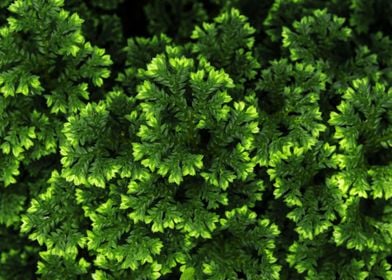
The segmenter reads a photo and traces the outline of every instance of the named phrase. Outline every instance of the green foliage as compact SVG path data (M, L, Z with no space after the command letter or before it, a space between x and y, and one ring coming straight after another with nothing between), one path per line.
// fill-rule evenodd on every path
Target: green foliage
M13 1L8 9L11 14L7 19L7 23L1 27L0 58L0 176L1 192L0 223L10 229L17 230L21 222L21 213L25 212L31 198L37 195L50 175L51 166L42 162L51 163L54 155L58 153L58 144L61 138L59 134L65 115L82 109L89 97L89 88L101 86L110 73L108 67L112 62L103 49L91 45L84 37L81 30L82 20L76 13L72 14L62 8L62 1L35 1ZM20 264L24 266L27 262L21 258L27 258L33 250L24 251L23 247L16 247L8 252L4 250L3 263L6 267L13 254L21 254Z
M0 279L164 279L198 280L205 279L307 279L392 279L392 87L392 47L390 14L392 7L389 1L339 0L322 1L298 0L235 0L117 1L8 0L0 4Z
M0 131L2 156L0 164L1 181L7 186L16 182L15 176L20 174L19 168L21 161L27 164L50 154L57 152L57 131L61 125L61 115L71 113L81 109L89 97L88 86L102 86L103 79L108 77L110 72L106 67L111 64L110 57L104 54L104 50L93 46L85 40L81 32L81 25L83 21L77 14L71 14L61 8L62 1L53 1L48 4L41 1L15 1L8 9L15 15L8 18L8 24L2 27L0 32L2 39L0 45L1 53L0 92L2 119ZM42 16L46 21L40 20ZM41 14L37 14L38 9Z
M121 54L121 50L125 41L124 27L122 25L122 19L117 13L122 7L124 0L98 0L90 1L68 0L64 2L64 7L71 12L77 13L84 21L82 26L82 30L87 40L91 42L94 45L98 45L106 51L111 57L115 65L121 63L123 59ZM112 72L116 73L119 70L112 68ZM104 93L100 91L100 95Z
M224 13L214 19L214 23L204 23L202 28L197 26L193 32L191 38L197 40L193 47L193 52L199 54L199 58L204 57L216 67L222 68L239 84L240 84L255 77L256 71L259 67L259 63L255 60L251 51L254 45L254 38L251 36L255 33L255 29L250 26L246 18L236 9L232 9Z
M343 26L345 19L329 14L326 9L322 10L315 10L311 16L306 16L293 23L294 32L287 27L283 27L282 35L283 39L283 47L288 48L290 52L290 58L294 61L300 60L305 61L312 61L316 58L321 59L333 59L338 49L342 47L339 43L349 41L351 34L351 29Z

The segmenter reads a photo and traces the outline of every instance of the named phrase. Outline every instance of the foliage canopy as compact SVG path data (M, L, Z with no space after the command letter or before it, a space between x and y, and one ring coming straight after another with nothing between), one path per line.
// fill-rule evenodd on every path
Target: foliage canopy
M184 280L267 279L392 279L392 70L392 2L380 0L264 0L158 0L140 1L110 0L89 1L69 0L3 0L0 4L0 279L179 279Z

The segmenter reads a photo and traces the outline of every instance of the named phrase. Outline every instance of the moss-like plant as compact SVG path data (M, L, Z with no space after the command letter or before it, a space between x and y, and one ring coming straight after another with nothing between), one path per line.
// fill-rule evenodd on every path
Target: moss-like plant
M0 279L178 279L185 280L288 279L392 279L392 70L391 21L386 16L392 9L389 1L346 0L342 1L277 0L273 1L236 0L116 1L11 0L0 3Z

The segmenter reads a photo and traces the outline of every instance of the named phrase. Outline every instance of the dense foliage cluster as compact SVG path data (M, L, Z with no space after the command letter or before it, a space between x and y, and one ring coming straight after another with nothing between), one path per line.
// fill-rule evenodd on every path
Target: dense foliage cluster
M0 4L0 279L134 279L229 280L244 279L301 279L328 280L392 279L392 12L392 2L384 0L154 0L138 1L116 0L3 0Z

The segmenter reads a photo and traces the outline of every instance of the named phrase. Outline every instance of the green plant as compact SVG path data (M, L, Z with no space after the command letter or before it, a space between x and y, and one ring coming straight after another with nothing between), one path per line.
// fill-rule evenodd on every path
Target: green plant
M273 0L260 4L253 0L207 1L192 0L131 2L111 1L13 0L0 5L0 279L179 279L186 280L217 279L392 279L392 190L392 90L391 21L363 13L386 14L392 9L388 1L347 0L343 1ZM131 28L130 14L145 24L138 32Z

